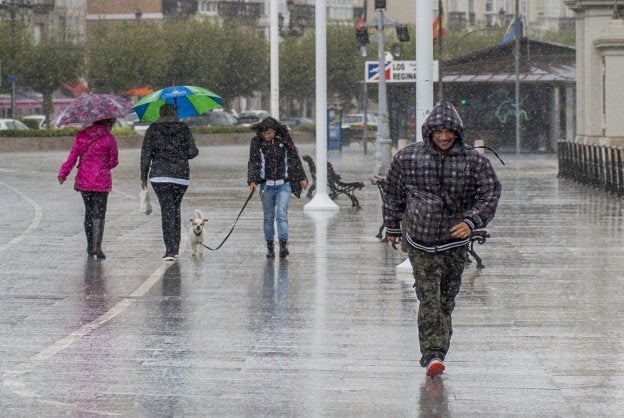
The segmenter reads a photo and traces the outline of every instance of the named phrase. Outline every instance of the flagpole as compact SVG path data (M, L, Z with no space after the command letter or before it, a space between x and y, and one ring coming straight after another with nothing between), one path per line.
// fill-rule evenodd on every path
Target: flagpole
M442 0L438 0L438 30L437 37L439 54L438 61L438 72L439 76L438 81L438 96L437 101L439 102L443 100L443 74L442 70L443 52L443 7Z
M516 147L516 154L520 153L521 144L520 107L520 80L519 76L520 68L520 39L523 34L519 29L519 0L515 0L515 13L514 22L516 35L515 40L514 56L515 60L515 118L516 116L515 125Z
M280 116L279 113L279 27L278 0L270 0L270 27L269 29L270 35L270 104L271 116L279 121Z

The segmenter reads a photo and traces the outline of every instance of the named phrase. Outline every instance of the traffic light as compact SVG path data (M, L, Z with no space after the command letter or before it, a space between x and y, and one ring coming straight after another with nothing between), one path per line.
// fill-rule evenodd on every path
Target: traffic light
M470 100L467 98L461 98L459 101L460 105L465 106L465 105L469 105L470 104Z
M397 37L400 42L408 42L409 40L409 36L408 27L405 25L396 25L395 28Z

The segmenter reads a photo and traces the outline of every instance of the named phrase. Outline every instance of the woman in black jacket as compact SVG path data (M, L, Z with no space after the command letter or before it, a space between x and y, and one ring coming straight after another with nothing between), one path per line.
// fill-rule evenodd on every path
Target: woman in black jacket
M189 128L185 123L178 121L176 107L170 104L164 104L160 109L160 118L147 129L142 146L140 166L142 188L146 190L148 176L158 199L161 209L163 238L166 250L163 260L168 261L173 261L178 258L181 235L181 205L182 199L190 183L190 168L188 160L197 156L199 152Z
M274 248L275 222L277 225L278 240L280 244L279 257L284 258L289 254L288 247L288 209L291 192L300 197L301 189L307 189L308 181L296 148L288 132L288 128L272 117L268 117L251 128L257 133L251 141L248 165L248 184L250 189L255 190L258 186L260 190L264 216L263 231L267 246L267 258L275 257Z

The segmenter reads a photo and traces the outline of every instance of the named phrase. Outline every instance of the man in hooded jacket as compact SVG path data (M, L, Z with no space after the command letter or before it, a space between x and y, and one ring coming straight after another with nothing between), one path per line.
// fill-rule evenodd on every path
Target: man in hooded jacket
M427 376L434 377L444 372L445 366L443 362L449 349L452 332L451 316L459 290L472 231L483 228L493 219L501 193L501 186L489 160L480 153L463 143L464 130L462 121L454 107L448 103L438 103L422 125L422 142L414 143L400 150L394 157L388 174L384 192L383 214L387 238L394 248L400 243L409 256L415 281L414 286L419 303L418 322L420 348L422 355L420 363L426 370Z

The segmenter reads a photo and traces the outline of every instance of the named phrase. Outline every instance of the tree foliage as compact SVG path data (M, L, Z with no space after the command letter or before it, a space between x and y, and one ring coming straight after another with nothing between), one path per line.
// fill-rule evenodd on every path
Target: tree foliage
M360 93L364 75L364 62L359 53L359 47L356 41L353 27L349 27L333 25L327 28L328 84L328 97L339 102L347 102Z
M280 93L283 105L296 101L303 103L314 100L315 94L315 40L313 34L307 34L301 37L293 36L286 36L280 46Z
M237 96L249 94L254 91L266 87L268 62L266 41L254 30L229 22L226 30L214 21L185 20L181 21L166 21L159 25L122 25L117 28L101 25L98 29L97 35L88 42L87 76L91 85L98 91L120 92L134 87L147 86L157 89L172 85L198 85L209 89L222 96L225 104Z
M163 49L163 40L157 35L161 30L157 25L147 23L139 25L120 24L116 25L110 25L102 22L97 25L94 36L91 36L87 43L86 68L86 78L89 84L95 92L106 92L119 93L131 88L148 85L155 85L164 78L164 70L167 63Z
M2 74L2 91L9 91L9 85L6 81L8 75L20 75L21 71L24 66L24 60L30 52L32 47L32 42L31 35L22 22L17 21L14 27L7 21L0 21L0 58Z
M81 47L64 40L54 39L44 39L37 45L33 46L23 60L23 67L21 71L22 83L41 93L43 97L44 113L50 121L53 111L52 94L64 83L72 83L77 81L82 74L83 66L83 51Z

